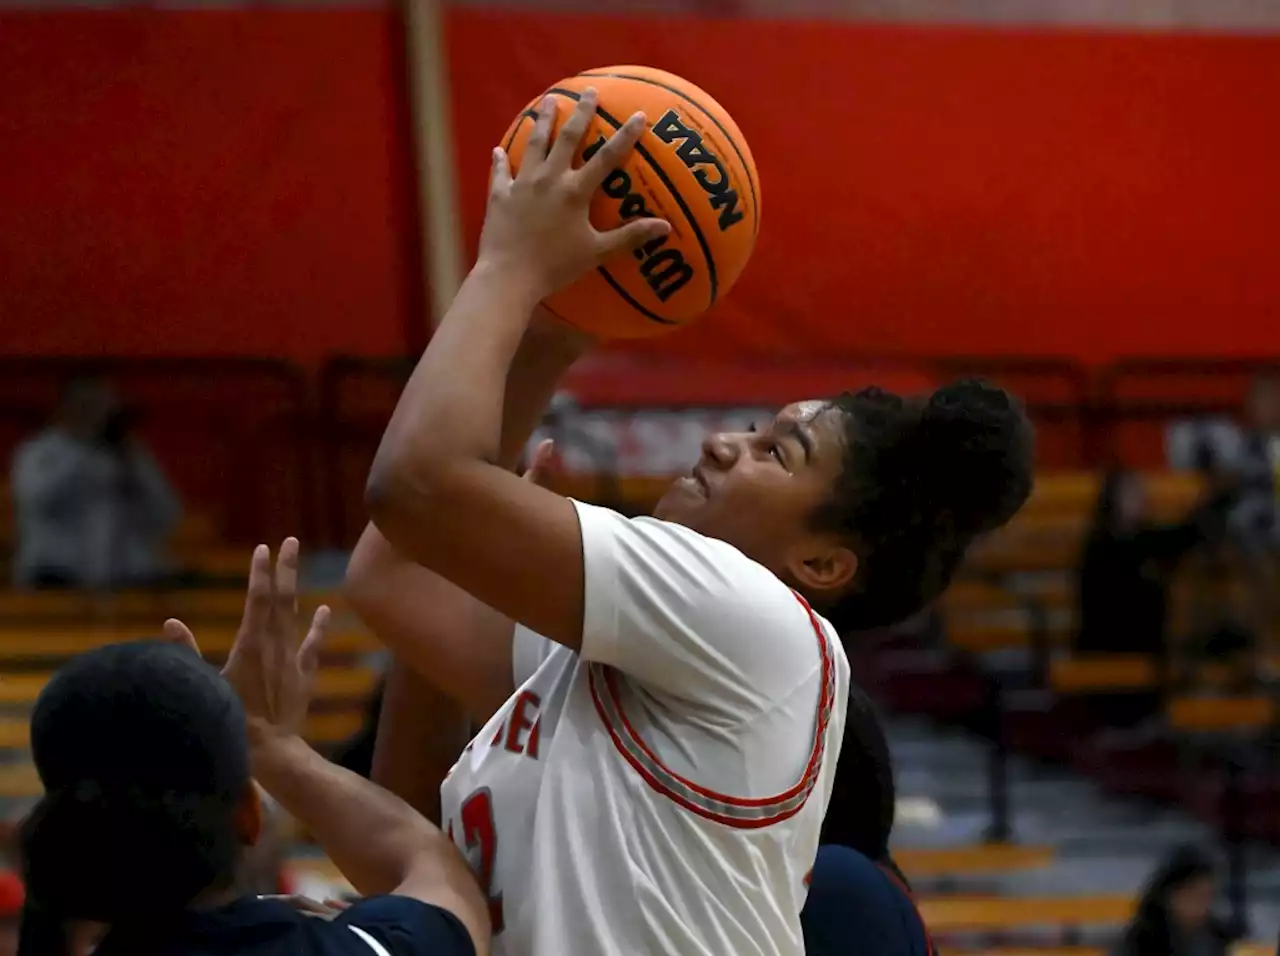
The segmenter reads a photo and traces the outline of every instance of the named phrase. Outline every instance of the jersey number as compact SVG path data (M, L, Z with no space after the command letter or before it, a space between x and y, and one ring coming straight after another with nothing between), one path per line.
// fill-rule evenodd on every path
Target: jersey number
M486 789L479 789L462 803L460 813L464 843L468 851L479 850L479 870L478 879L487 897L493 931L495 935L503 931L502 893L493 893L492 887L497 846L497 835L490 791Z

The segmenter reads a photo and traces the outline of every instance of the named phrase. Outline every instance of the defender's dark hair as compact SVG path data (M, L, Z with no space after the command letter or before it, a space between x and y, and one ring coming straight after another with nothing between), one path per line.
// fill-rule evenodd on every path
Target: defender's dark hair
M46 793L20 827L20 847L27 892L20 936L19 956L64 954L63 921L77 919L105 923L143 942L204 891L231 887L241 849L235 822L236 809L250 784L245 716L237 696L215 671L186 648L157 641L108 646L82 655L63 667L40 694L31 717L31 752Z
M891 754L879 717L871 700L860 687L850 684L846 715L845 734L826 815L821 828L820 842L848 847L879 863L889 864L889 842L896 812L896 792Z
M814 515L818 527L836 529L853 541L859 564L850 593L823 612L841 633L894 624L924 607L945 590L973 539L1006 523L1029 497L1033 479L1034 430L1020 403L1002 389L979 380L962 380L942 387L927 398L903 397L875 388L842 395L831 404L845 417L845 463L830 500Z

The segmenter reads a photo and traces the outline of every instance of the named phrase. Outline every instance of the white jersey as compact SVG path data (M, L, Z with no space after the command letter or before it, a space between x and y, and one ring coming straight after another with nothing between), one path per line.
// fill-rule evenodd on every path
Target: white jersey
M849 680L848 662L832 629L774 575L725 542L652 518L627 519L611 511L578 502L585 570L584 626L580 654L517 625L514 644L515 693L467 747L442 787L445 822L491 898L495 956L802 956L800 917L841 744Z

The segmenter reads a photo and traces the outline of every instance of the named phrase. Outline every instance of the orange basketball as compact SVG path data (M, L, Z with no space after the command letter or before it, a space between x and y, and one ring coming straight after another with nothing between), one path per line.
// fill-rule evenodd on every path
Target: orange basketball
M695 319L729 291L749 260L760 223L760 187L751 151L733 119L714 99L684 79L662 71L638 66L615 66L586 71L558 83L537 99L514 121L502 141L515 172L534 124L536 106L548 94L558 101L558 124L568 120L584 88L598 89L598 111L575 164L580 165L636 111L644 111L649 125L625 166L612 172L592 201L591 221L598 230L612 229L635 217L655 216L669 220L673 231L630 255L617 258L544 302L559 319L602 338L636 338L662 334Z

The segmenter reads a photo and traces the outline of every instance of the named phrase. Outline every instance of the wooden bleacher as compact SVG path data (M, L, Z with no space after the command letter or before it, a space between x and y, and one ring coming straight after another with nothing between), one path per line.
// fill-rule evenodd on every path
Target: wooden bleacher
M1051 665L1050 678L1053 689L1064 694L1104 693L1154 689L1157 685L1157 667L1152 659L1141 656L1117 655L1078 655L1054 660Z
M1258 732L1277 726L1277 704L1273 698L1261 696L1238 697L1181 697L1170 700L1166 709L1167 720L1173 729L1186 733Z
M1092 517L1102 477L1092 473L1038 474L1033 495L1016 517L1006 526L975 545L970 554L969 570L985 574L1002 574L1065 571L1074 566ZM1203 491L1203 483L1195 473L1160 472L1144 475L1144 481L1153 515L1160 520L1177 520L1191 509Z
M919 848L905 848L893 851L894 860L907 876L914 879L946 877L950 878L981 875L985 876L1009 873L1042 867L1051 863L1054 857L1053 848L1044 846L1024 846L1009 844L981 844L955 847L925 849Z
M104 595L77 592L0 590L0 627L22 624L43 626L67 624L82 625L105 621L126 623L158 628L166 617L178 617L196 624L236 624L240 619L244 606L244 591L236 588L192 589L127 591ZM301 601L302 607L311 608L326 602L338 612L342 607L340 594L303 594Z
M316 701L365 699L373 693L379 678L378 672L371 668L358 666L342 667L330 667L322 669L318 675L314 697ZM50 671L34 671L16 674L0 675L0 706L33 706L38 695L53 675Z
M1041 927L1119 926L1127 922L1133 913L1134 901L1130 896L1046 897L972 897L962 896L929 898L918 901L921 914L932 933L939 935L974 932L1002 932L1014 929Z
M103 645L158 635L159 627L146 631L127 627L82 629L61 628L53 629L0 627L0 662L11 669L15 663L48 662L67 658ZM367 631L355 629L341 629L327 637L323 652L327 659L378 651L379 644ZM203 654L211 659L224 659L234 641L235 630L224 627L203 627L188 620Z
M224 660L231 647L244 605L243 589L229 588L125 592L107 596L73 593L0 591L0 736L0 791L0 799L30 799L41 789L26 752L29 744L27 712L59 663L75 655L105 644L157 636L166 617L179 617L190 625L205 656L212 661ZM336 628L326 643L312 711L303 733L319 747L332 747L353 735L362 725L369 700L380 675L360 661L363 656L381 649L375 638L345 613L333 594L313 594L302 597L304 615L321 602L336 607ZM246 549L236 549L241 566L248 556Z

